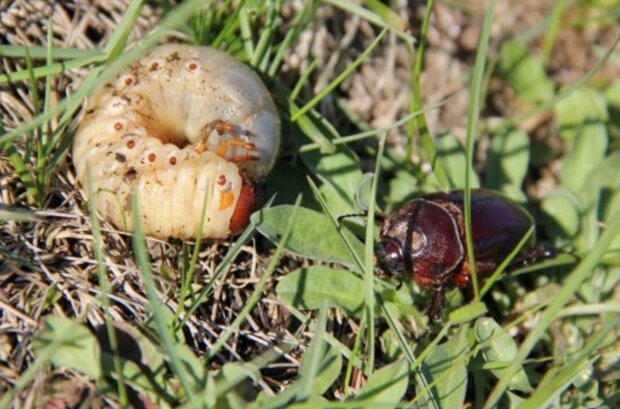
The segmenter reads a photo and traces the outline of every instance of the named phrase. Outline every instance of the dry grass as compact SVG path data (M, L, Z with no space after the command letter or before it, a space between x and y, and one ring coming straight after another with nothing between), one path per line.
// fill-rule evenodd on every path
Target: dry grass
M0 152L0 209L26 209L35 220L26 222L5 220L0 225L0 392L12 387L34 358L31 343L43 316L51 313L82 320L96 333L105 321L97 275L93 231L83 192L79 188L69 159L53 173L42 208L35 210L20 176L13 169L6 154ZM476 10L480 1L470 0L461 11L439 3L432 25L423 79L425 102L432 104L451 96L451 102L428 116L433 134L448 130L464 140L469 94L466 73L473 63L481 16ZM95 50L106 45L127 7L128 0L82 2L21 1L4 0L0 2L0 44L33 46L44 45L50 15L55 46ZM380 48L343 83L339 93L323 99L318 110L339 129L351 129L351 121L379 128L387 126L408 113L410 101L410 74L407 52L390 34ZM279 276L312 262L288 255L281 260L258 305L211 365L214 370L227 361L246 361L282 340L301 340L303 345L264 369L260 386L268 393L277 393L296 375L300 358L313 333L305 323L299 323L277 299L273 290ZM301 94L306 97L322 89L372 41L376 32L367 21L328 6L322 6L317 18L301 36L297 45L287 52L281 78L290 86L314 59L319 67ZM202 357L234 319L247 300L273 254L273 248L257 237L248 243L216 283L210 296L187 321L182 331L188 345ZM150 319L140 268L136 264L130 236L103 223L104 261L111 287L111 319L118 325L142 326ZM48 368L38 374L33 385L17 398L16 407L69 407L89 400L95 408L118 405L97 393L97 386L81 374ZM179 311L180 274L194 244L173 240L147 240L159 296L172 311ZM7 131L31 121L35 113L31 89L25 81L0 86L0 116ZM499 8L492 36L494 43L519 32L548 12L549 2L531 1L518 7ZM215 269L231 246L229 241L201 244L194 284L197 291L215 277ZM595 57L590 54L578 61L562 47L556 48L551 69L558 83L570 83L590 68ZM488 119L512 114L516 109L505 85L493 80L489 84L490 102L485 113ZM54 77L52 100L57 101L76 90L88 70L81 68ZM358 323L332 310L329 329L346 345L353 346ZM547 167L538 169L538 177L528 181L530 195L539 199L555 184L556 170L552 161ZM146 5L129 38L130 46L158 21L162 13L154 6ZM617 26L573 39L574 34L561 35L559 42L583 45L614 37ZM549 121L544 117L526 125L535 137L544 141L549 138ZM422 17L410 3L395 10L416 28ZM9 73L27 68L22 59L1 57L2 72ZM391 147L404 152L404 128L390 132ZM299 1L284 6L284 28L300 7ZM23 137L14 144L25 157L27 141ZM169 38L186 40L182 33L174 33ZM334 388L333 396L342 396L341 388ZM340 108L346 108L349 118L340 115ZM617 72L606 70L601 75L612 76ZM479 169L485 157L477 155Z

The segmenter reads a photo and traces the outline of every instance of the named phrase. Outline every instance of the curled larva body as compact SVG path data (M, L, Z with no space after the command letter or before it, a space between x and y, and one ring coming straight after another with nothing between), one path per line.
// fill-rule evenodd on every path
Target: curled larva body
M206 204L201 237L222 238L243 228L251 212L253 199L252 182L265 176L272 167L279 147L280 125L277 110L266 87L250 69L225 53L205 47L181 45L166 45L156 48L122 74L116 81L106 85L91 97L86 106L74 138L73 159L78 179L84 187L91 183L97 210L118 228L133 232L131 201L132 192L138 195L143 230L148 234L159 237L193 238L198 234L203 208Z

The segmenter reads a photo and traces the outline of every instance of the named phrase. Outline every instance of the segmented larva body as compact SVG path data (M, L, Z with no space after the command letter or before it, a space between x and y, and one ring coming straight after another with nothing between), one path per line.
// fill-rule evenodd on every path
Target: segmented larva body
M75 136L73 151L73 159L78 179L85 188L90 174L96 207L102 216L121 229L133 232L131 198L133 192L138 195L143 230L147 234L159 237L193 238L199 231L203 206L206 206L201 237L222 238L240 231L247 224L254 200L252 182L264 176L273 166L279 145L280 125L277 110L266 87L250 69L225 53L210 48L171 44L158 47L131 67L114 82L106 85L89 100Z

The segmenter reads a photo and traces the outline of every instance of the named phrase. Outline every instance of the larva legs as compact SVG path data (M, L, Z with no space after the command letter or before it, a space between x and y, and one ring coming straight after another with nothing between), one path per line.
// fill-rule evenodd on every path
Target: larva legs
M213 150L218 155L235 163L242 163L256 161L260 159L255 153L257 149L255 144L246 140L249 137L255 136L249 131L243 132L243 136L236 135L239 133L238 127L231 123L220 119L209 122L201 131L201 136L196 148L198 152L209 150ZM220 138L214 143L210 143L209 138L214 131ZM239 153L239 149L245 152L246 153Z

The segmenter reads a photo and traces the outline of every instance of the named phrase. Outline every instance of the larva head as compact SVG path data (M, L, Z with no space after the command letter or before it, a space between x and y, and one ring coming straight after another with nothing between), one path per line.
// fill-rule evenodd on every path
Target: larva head
M255 199L255 194L253 185L245 180L242 185L237 204L230 220L229 227L229 233L235 235L240 234L249 223L250 217L254 209Z

